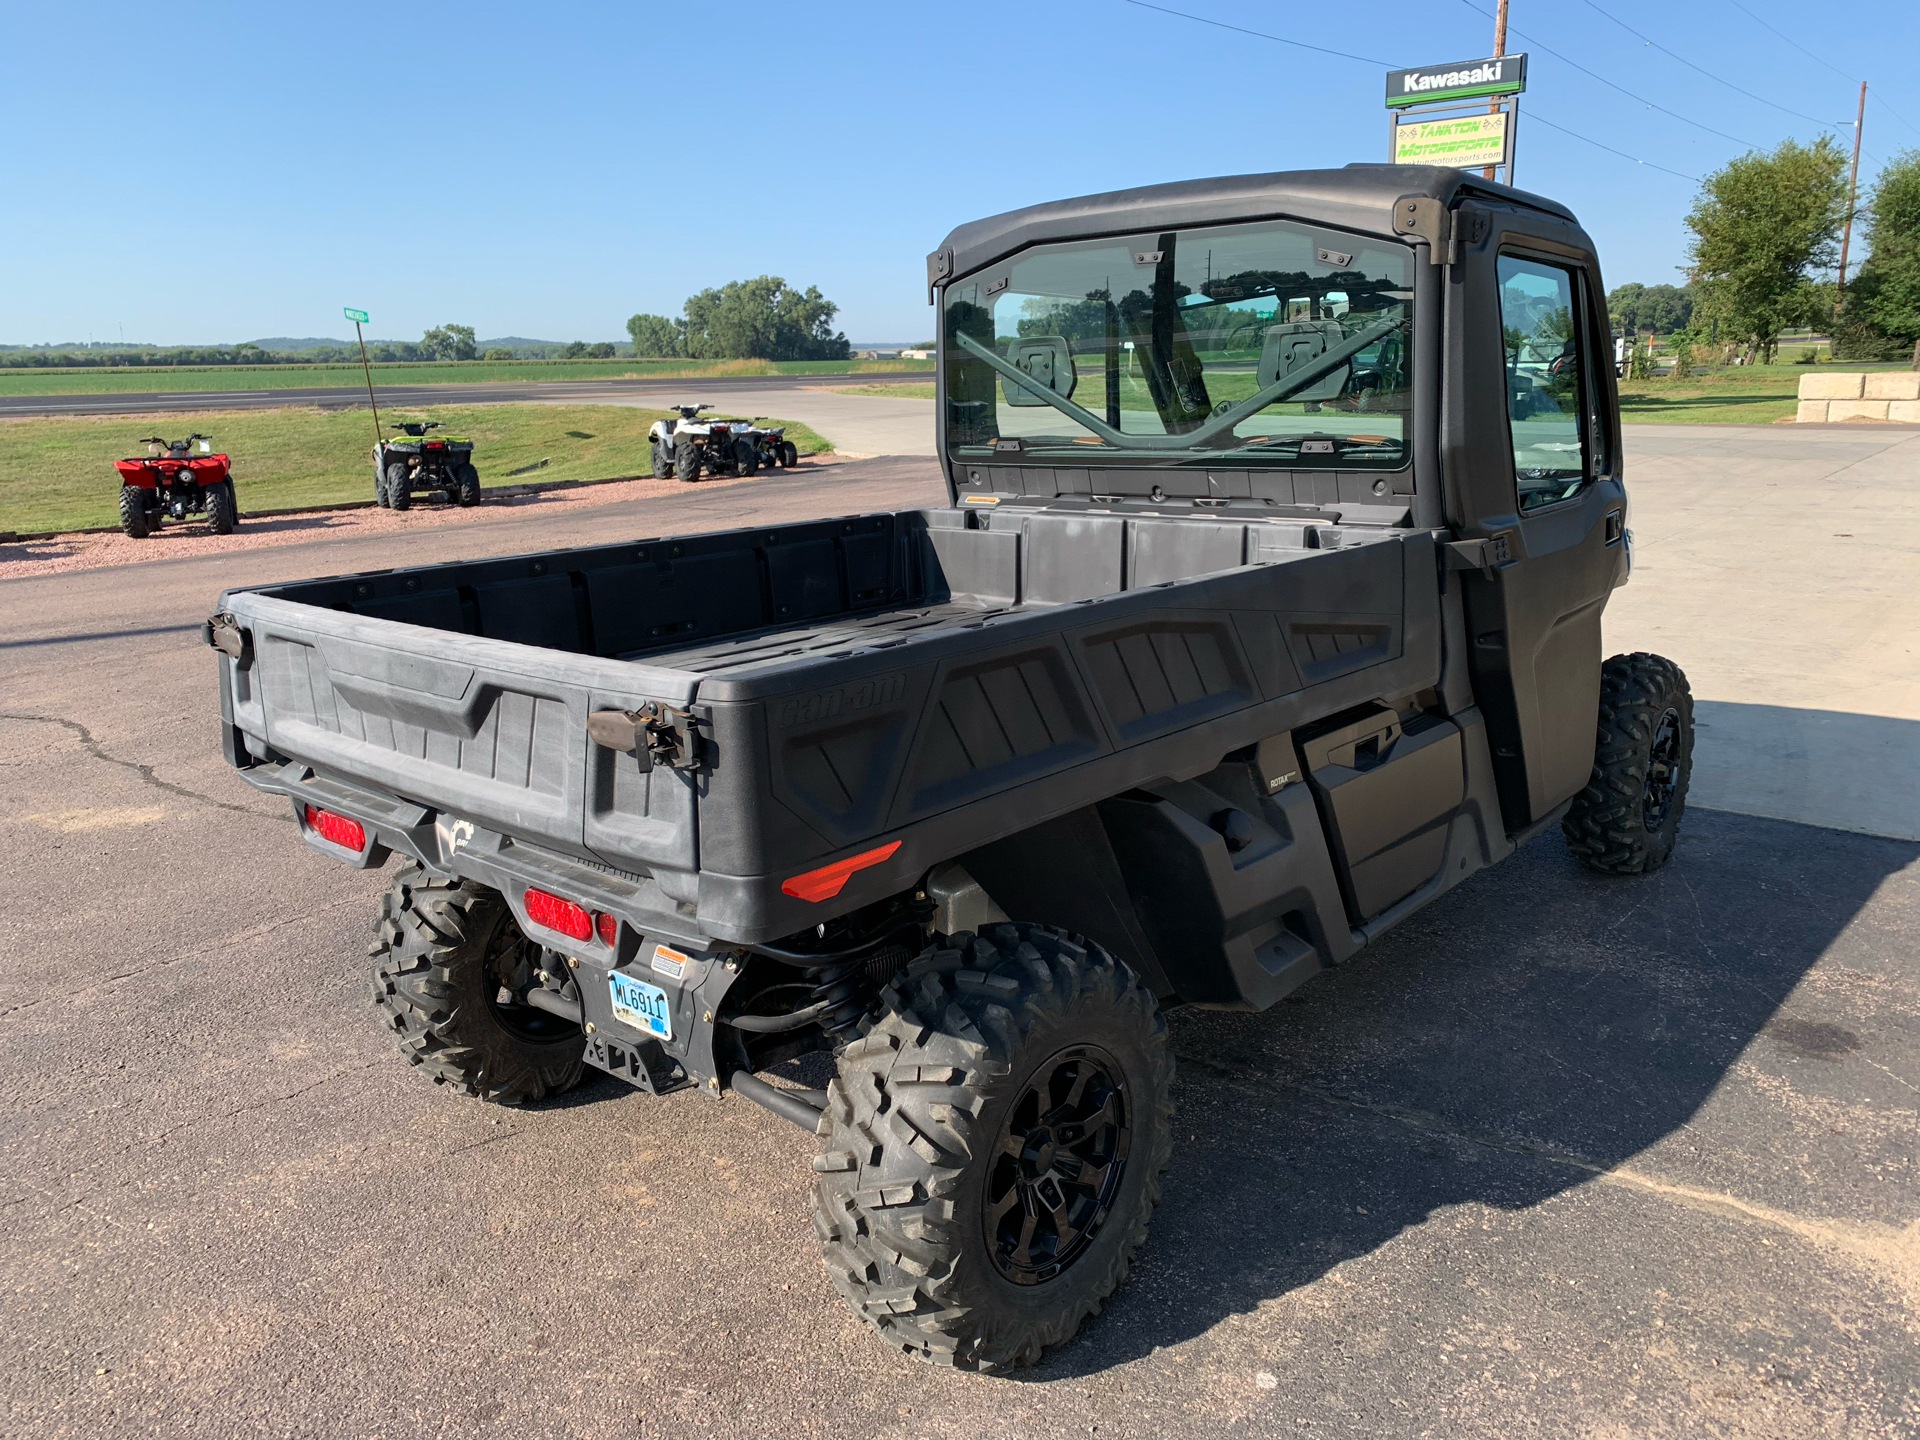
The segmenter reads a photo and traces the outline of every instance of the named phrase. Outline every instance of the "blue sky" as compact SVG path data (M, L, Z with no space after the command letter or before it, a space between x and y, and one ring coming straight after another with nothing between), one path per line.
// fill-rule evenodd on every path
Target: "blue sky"
M1382 0L1347 6L1168 0L1170 8L1367 57L1353 61L1263 40L1115 0L974 0L962 7L910 3L510 4L91 4L6 6L0 41L12 61L0 171L10 215L0 234L0 343L129 338L176 344L344 332L343 303L371 310L374 334L405 339L443 321L541 338L616 338L634 310L673 314L690 291L763 272L823 288L855 340L911 340L928 332L922 258L955 223L1038 201L1156 181L1381 159L1383 69L1489 54L1492 0ZM1920 142L1920 96L1902 83L1920 52L1920 7L1907 0L1855 0L1818 26L1791 0L1511 0L1509 49L1530 51L1518 180L1571 205L1599 240L1609 283L1675 280L1695 177L1753 146L1830 129L1848 141L1859 78L1870 82L1864 150L1881 159ZM1534 114L1681 175L1636 164L1528 119ZM1741 5L1814 53L1815 59L1742 14ZM1675 53L1648 47L1609 15Z

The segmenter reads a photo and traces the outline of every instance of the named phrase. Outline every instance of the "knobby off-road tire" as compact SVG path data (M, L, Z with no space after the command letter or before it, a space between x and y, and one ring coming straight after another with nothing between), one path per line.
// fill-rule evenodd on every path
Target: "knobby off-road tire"
M206 517L210 533L223 536L231 534L237 526L237 510L236 499L231 482L220 482L210 489L206 497Z
M149 529L142 488L134 486L122 486L119 497L118 508L121 528L128 537L136 539L148 538Z
M377 506L381 508L387 508L389 504L386 487L384 471L376 463L374 481L374 498Z
M673 456L658 440L650 441L651 471L654 478L667 479L674 474Z
M756 475L760 466L760 455L757 447L750 440L740 440L735 444L735 475L742 477Z
M1691 695L1684 673L1671 661L1648 652L1608 658L1603 667L1594 770L1586 787L1575 798L1562 826L1571 852L1591 868L1613 874L1642 874L1659 868L1671 855L1685 806L1694 736Z
M1065 1342L1120 1284L1148 1226L1171 1150L1172 1057L1155 999L1130 971L1095 943L1058 931L1022 922L995 924L926 952L885 989L878 1018L841 1055L829 1096L811 1211L827 1271L839 1294L890 1344L922 1360L982 1371L1032 1364L1046 1347Z
M480 478L476 467L470 463L463 463L455 469L456 489L454 497L456 504L461 507L471 507L479 503L481 496Z
M503 1105L524 1105L573 1088L583 1074L584 1036L576 1025L528 1006L501 1006L496 999L503 973L536 961L503 898L491 889L430 874L415 863L401 869L383 900L373 948L373 1000L410 1064L420 1067L433 1081Z
M693 482L699 480L702 463L702 451L698 445L689 442L675 443L673 450L673 474L683 482Z
M798 454L797 447L791 442L781 442L781 464L783 468L793 469L798 464Z
M386 501L388 507L396 511L407 511L411 506L411 488L408 468L402 461L388 464L385 471Z

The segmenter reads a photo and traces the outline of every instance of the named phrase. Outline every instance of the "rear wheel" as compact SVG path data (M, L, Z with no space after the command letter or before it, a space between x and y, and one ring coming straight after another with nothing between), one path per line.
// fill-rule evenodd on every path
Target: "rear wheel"
M118 506L121 528L128 537L136 539L146 538L150 532L145 503L145 491L139 486L123 486L120 492Z
M455 498L458 505L462 507L470 507L479 503L481 496L480 478L476 467L470 463L463 463L457 467L456 474L457 486Z
M781 454L781 463L784 468L794 468L798 462L798 451L794 443L783 441L780 446Z
M829 1130L811 1208L826 1267L839 1294L891 1345L931 1362L984 1371L1031 1364L1046 1347L1067 1341L1120 1283L1147 1230L1170 1153L1173 1062L1154 997L1126 967L1093 942L1033 924L1008 922L959 936L923 954L883 992L880 1017L841 1052L826 1111Z
M699 445L689 442L683 442L675 444L673 456L673 473L682 482L698 481L701 471L702 454Z
M397 461L388 464L385 471L386 483L386 502L390 509L405 511L410 507L411 499L410 477L406 463Z
M757 473L760 463L758 447L751 440L743 439L736 442L734 449L735 459L735 474L739 476L750 476Z
M654 478L668 478L674 474L673 456L670 451L657 439L650 442L651 471Z
M1658 869L1671 855L1684 809L1691 770L1693 723L1691 695L1684 673L1670 660L1646 652L1610 657L1603 667L1594 769L1586 787L1576 796L1562 825L1571 852L1593 869L1616 874L1639 874Z
M578 1025L518 1001L533 984L548 952L524 936L500 893L470 882L434 876L415 863L401 870L383 900L374 949L373 1000L407 1059L439 1084L450 1084L470 1095L510 1106L531 1103L571 1088L583 1075L584 1035Z
M206 497L206 513L209 530L213 535L230 535L237 526L237 510L236 499L231 481L218 483L210 488Z

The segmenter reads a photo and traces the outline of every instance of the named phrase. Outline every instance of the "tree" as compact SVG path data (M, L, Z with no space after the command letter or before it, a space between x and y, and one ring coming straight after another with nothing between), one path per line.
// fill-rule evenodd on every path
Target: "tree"
M1609 316L1614 326L1627 334L1650 333L1664 335L1687 326L1692 316L1693 298L1688 289L1665 284L1646 286L1633 281L1615 288L1607 297Z
M783 278L764 275L751 280L731 282L721 288L704 290L686 300L682 353L691 358L758 358L774 360L821 360L849 358L850 347L844 334L831 331L831 322L838 308L811 285L803 292L788 286Z
M1863 359L1911 358L1920 367L1920 151L1909 150L1897 155L1883 168L1867 203L1869 256L1847 288L1835 336L1836 357Z
M510 348L502 347L491 347L480 357L484 360L492 361L509 360L513 359L513 353Z
M625 323L636 357L673 358L681 354L683 322L677 322L666 317L644 313L636 313Z
M426 330L419 345L427 354L436 359L462 361L476 358L478 350L473 326L445 325Z
M1808 147L1787 139L1769 154L1750 152L1707 176L1685 221L1694 234L1688 253L1702 311L1745 342L1748 359L1771 360L1780 330L1815 318L1817 301L1812 272L1834 266L1845 205L1845 156L1830 136L1823 135Z

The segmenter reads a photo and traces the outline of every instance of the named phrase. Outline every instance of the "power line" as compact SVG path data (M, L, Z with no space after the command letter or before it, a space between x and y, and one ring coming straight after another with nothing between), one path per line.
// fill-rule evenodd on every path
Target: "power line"
M1824 121L1791 109L1763 96L1727 81L1635 30L1591 0L1582 0L1588 7L1651 47L1658 50L1698 73L1735 92L1816 125L1830 126L1831 122Z
M1729 4L1787 44L1834 73L1851 82L1860 79L1841 70L1785 33L1780 31L1737 0L1728 0ZM1870 91L1870 97L1884 108L1897 120L1911 130L1920 133L1920 127L1915 127L1896 111L1875 91Z
M1391 62L1373 57L1361 56L1313 45L1264 32L1258 31L1197 15L1150 3L1146 0L1126 0L1126 3L1196 22L1274 42L1358 61L1362 63L1377 65L1389 70L1398 68ZM1629 154L1560 125L1540 115L1537 110L1530 107L1527 113L1529 117L1556 130L1615 155L1628 160L1637 165L1658 170L1671 175L1699 183L1699 177L1684 174L1654 163L1641 160ZM1730 136L1721 136L1740 144L1749 144L1749 148L1754 148L1749 143ZM1675 114L1674 118L1686 119ZM1673 115L1669 110L1662 113ZM1662 107L1652 106L1652 108L1661 109ZM1715 130L1714 134L1721 134Z
M1651 162L1645 161L1561 126L1541 116L1536 108L1530 107L1526 113L1528 121L1541 123L1634 163L1700 184L1700 177L1688 175Z
M1691 126L1750 149L1759 149L1754 143L1698 122L1638 95L1604 76L1591 70L1514 27L1509 25L1510 32L1521 37L1529 43L1596 80L1648 107ZM1460 0L1470 9L1483 16L1491 18L1491 12L1485 10L1471 0Z
M1376 65L1389 69L1399 68L1387 61L1331 49L1231 24L1149 3L1145 0L1126 0L1126 3L1231 31L1299 48Z

